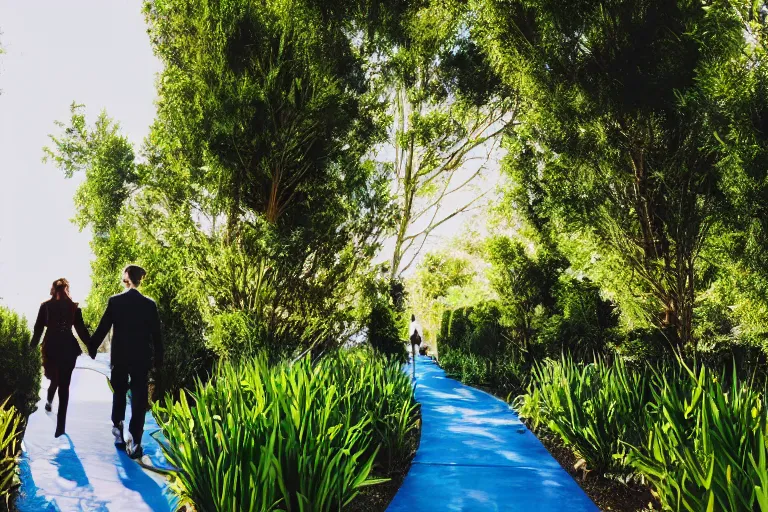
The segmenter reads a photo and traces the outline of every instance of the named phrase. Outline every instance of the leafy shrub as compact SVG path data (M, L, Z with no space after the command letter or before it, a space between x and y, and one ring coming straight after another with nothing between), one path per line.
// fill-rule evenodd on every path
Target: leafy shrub
M386 474L401 467L409 457L408 434L418 426L414 419L418 406L413 395L413 388L410 378L396 362L388 363L373 360L369 351L358 350L337 355L322 362L329 372L331 381L353 388L364 386L364 390L351 396L351 401L344 406L358 414L370 416L373 433L372 447L379 447L377 463Z
M404 362L407 358L407 350L406 345L401 339L397 323L397 317L391 306L382 298L377 298L372 302L370 315L368 321L368 337L370 345L378 353L388 358L392 358L397 361Z
M502 323L502 310L496 301L488 301L469 308L458 309L444 314L441 326L441 338L447 341L440 357L440 363L448 375L470 385L485 385L502 392L520 391L523 371L520 363L522 359L515 348L510 345L509 331Z
M210 324L207 340L207 344L219 358L236 360L242 357L248 358L258 354L263 347L259 346L259 340L264 339L264 330L262 325L254 319L245 311L232 309L211 315Z
M517 398L516 405L521 416L530 419L535 427L545 424L579 455L584 459L589 469L602 473L607 472L625 474L629 471L621 458L627 452L626 443L637 443L645 434L645 425L640 413L650 397L649 380L645 374L631 371L620 359L613 365L609 365L599 358L592 364L580 365L564 355L559 361L548 360L534 368L527 394Z
M623 333L613 330L615 335L611 347L618 357L622 359L626 364L632 368L642 369L663 364L672 353L669 339L662 330L654 328L639 328Z
M470 318L473 308L460 308L453 311L450 319L450 323L446 340L446 346L451 349L465 349L467 344L467 338L472 330L472 326Z
M711 510L735 511L754 510L768 511L768 467L766 463L766 417L768 413L765 403L765 395L737 378L735 367L730 386L723 386L715 373L702 367L698 372L685 367L669 375L657 374L653 400L647 416L648 443L631 451L629 462L653 484L663 505L668 509L696 511Z
M0 405L0 510L8 510L10 507L10 501L14 490L18 485L18 478L16 473L17 459L19 451L19 444L21 428L21 418L14 407L8 405L7 400Z
M517 394L521 392L527 377L524 371L518 363L507 359L502 361L497 361L493 363L490 383L493 388L506 394L513 393Z
M205 325L199 310L180 301L175 286L180 286L177 276L162 274L162 281L155 275L147 288L147 294L157 301L163 332L164 356L162 368L155 375L158 394L155 398L160 399L162 393L169 392L177 396L182 389L191 389L198 379L207 380L212 371L216 355L214 351L206 346Z
M732 366L737 369L737 377L741 379L747 379L753 376L768 377L768 358L766 352L766 340L752 335L731 337L716 339L698 339L691 357L704 367L715 369L728 368Z
M495 302L486 302L478 305L469 313L468 326L466 337L466 346L469 351L479 356L489 358L493 361L503 353L506 340L504 329L501 324L501 310Z
M734 324L734 318L732 313L728 309L726 305L705 296L706 297L698 302L694 311L694 320L693 324L694 336L700 343L709 344L716 344L723 341L729 341L733 338Z
M750 330L745 333L735 323L734 315L726 305L707 295L697 303L694 312L694 331L695 345L689 348L687 355L706 367L714 369L728 368L735 364L738 377L744 380L754 374L764 377L768 375L768 361L765 350L767 339L763 333Z
M451 317L454 311L446 309L442 312L438 335L437 336L437 343L438 347L448 347L450 342L448 339L450 331L450 325Z
M163 324L164 357L162 368L155 374L156 394L153 399L157 400L162 399L162 394L169 393L177 397L182 390L193 388L198 378L205 382L213 371L215 355L212 351L206 348L202 340L193 338L181 329L176 329Z
M9 399L8 403L16 409L24 421L31 413L35 411L39 396L41 376L41 357L39 349L35 350L30 349L31 334L24 319L9 309L0 306L0 366L0 402Z
M361 359L359 355L345 354L324 359L314 368L308 358L290 366L283 364L271 368L264 358L237 366L224 364L208 384L199 383L190 395L183 394L178 404L167 398L163 406L155 405L155 411L170 445L165 451L169 461L180 469L173 484L174 491L200 511L249 510L337 510L350 502L364 485L375 483L369 477L380 448L384 448L390 461L400 458L408 432L413 428L415 406L411 385L397 363Z
M522 388L524 377L523 372L519 365L509 360L492 361L488 358L484 358L461 350L447 350L440 356L440 365L446 371L446 375L469 385L479 385L492 387L496 391L507 393L513 392L518 393Z
M536 338L536 344L531 353L538 361L548 357L556 358L565 353L579 361L590 361L597 355L605 354L607 344L612 338L611 329L616 323L610 302L601 299L599 288L587 280L583 280L561 278L556 289L556 312L548 316L540 323Z
M568 263L557 250L540 248L536 255L531 254L528 247L520 240L502 236L490 239L487 245L488 257L491 267L489 274L490 283L499 297L504 309L505 324L509 326L515 341L523 353L528 352L530 346L535 340L535 321L542 316L542 312L550 312L556 305L555 293L557 284L563 271Z
M493 359L504 352L508 337L502 323L502 312L499 304L494 301L488 301L469 307L444 312L441 323L439 339L444 346L449 349L458 349L484 357L489 357Z
M469 385L483 385L487 383L488 377L487 363L485 359L459 349L445 350L440 358L440 363L448 376L459 380Z
M538 307L531 316L531 324L530 329L533 334L533 342L524 355L526 367L532 368L534 363L549 358L556 359L565 354L580 362L588 362L606 353L607 345L615 337L611 329L617 321L613 314L611 303L602 299L599 288L586 279L582 280L561 276L553 288L554 301L551 308Z

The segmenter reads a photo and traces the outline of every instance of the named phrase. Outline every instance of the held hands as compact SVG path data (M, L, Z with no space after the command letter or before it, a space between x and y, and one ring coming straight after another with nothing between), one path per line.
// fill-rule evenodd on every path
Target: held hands
M86 345L88 349L89 356L93 359L95 360L96 355L98 350L94 343L93 343L90 339Z

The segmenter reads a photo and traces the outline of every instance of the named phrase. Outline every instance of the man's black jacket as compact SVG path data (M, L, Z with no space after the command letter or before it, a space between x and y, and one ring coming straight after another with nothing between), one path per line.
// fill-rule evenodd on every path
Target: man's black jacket
M91 351L95 353L112 327L113 329L111 348L111 365L150 369L152 360L152 349L154 348L155 367L162 365L163 351L159 316L157 306L153 300L143 295L137 290L132 288L120 294L112 296L108 302L107 308L92 338Z

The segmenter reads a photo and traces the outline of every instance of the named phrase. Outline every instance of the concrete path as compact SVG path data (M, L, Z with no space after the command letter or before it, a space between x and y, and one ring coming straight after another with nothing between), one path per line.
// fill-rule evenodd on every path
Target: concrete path
M519 512L541 511L598 512L599 510L577 484L519 419L516 413L504 402L488 394L446 377L444 371L427 357L418 357L416 365L416 399L421 403L422 429L420 445L410 470L397 494L388 508L388 512L404 512L451 511L474 512L512 511Z
M96 361L82 355L78 360L78 366L73 373L67 422L67 435L54 439L58 397L54 401L52 414L44 410L44 398L49 381L44 379L38 409L30 418L23 444L21 497L16 501L19 512L89 511L110 512L133 511L167 512L175 509L175 502L168 492L166 479L160 475L145 470L114 447L110 421L112 396L104 375L108 373L106 356L101 354ZM151 435L157 427L152 416L148 412L146 429L142 443L147 454L157 464L164 462L159 445ZM131 415L129 407L126 423Z

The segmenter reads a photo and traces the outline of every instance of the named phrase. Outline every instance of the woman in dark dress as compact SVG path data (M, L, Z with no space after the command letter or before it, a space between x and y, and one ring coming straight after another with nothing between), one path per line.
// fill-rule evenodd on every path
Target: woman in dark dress
M69 283L65 278L55 280L51 289L51 299L41 305L34 328L34 332L31 344L33 348L38 345L44 329L45 333L42 342L42 356L44 375L51 381L47 394L46 411L51 411L51 405L55 394L58 389L59 401L55 437L59 437L65 433L66 415L69 397L69 387L76 360L82 351L72 331L73 326L84 344L88 347L90 336L84 323L81 310L69 295Z

